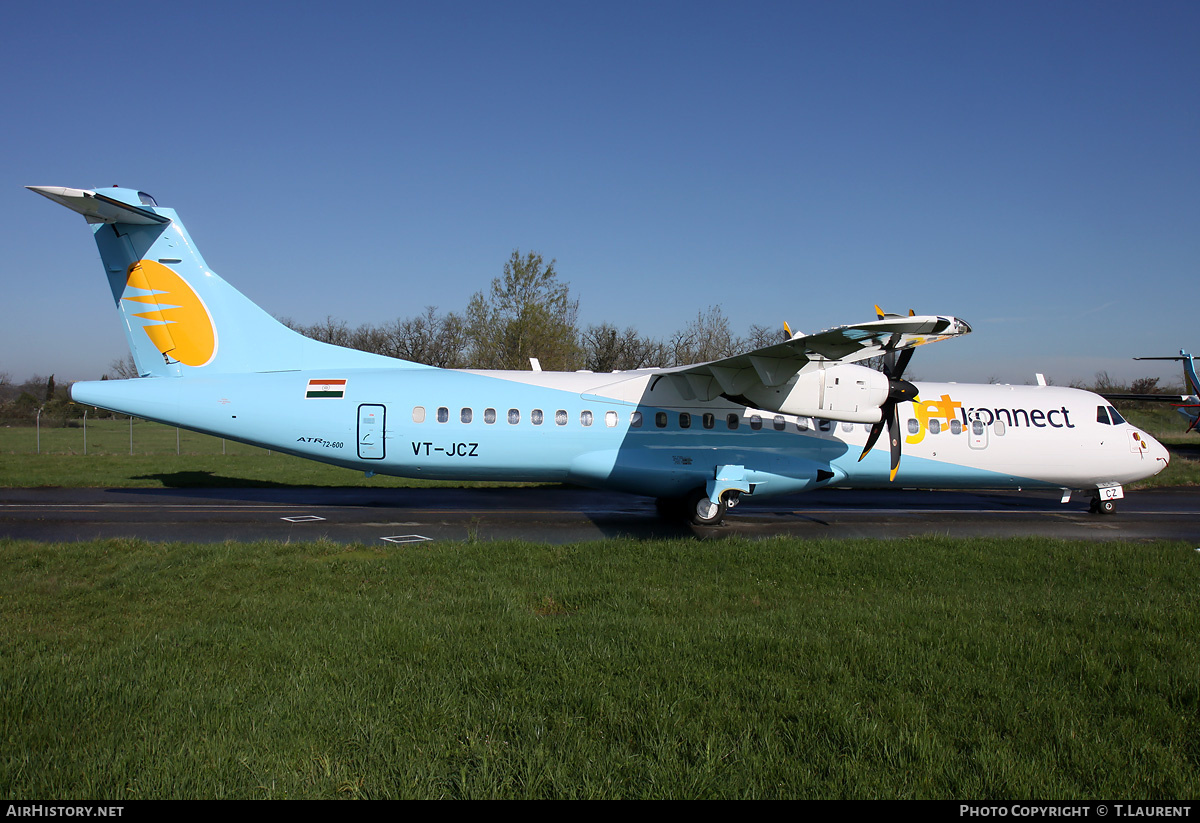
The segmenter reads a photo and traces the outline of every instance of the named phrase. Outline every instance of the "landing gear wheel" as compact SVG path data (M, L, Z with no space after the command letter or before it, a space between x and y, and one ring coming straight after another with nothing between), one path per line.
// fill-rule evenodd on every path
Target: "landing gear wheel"
M1092 498L1090 508L1090 512L1105 515L1112 515L1116 510L1116 501L1109 499L1101 499L1098 495Z
M688 518L692 524L700 526L714 526L720 524L728 508L724 502L715 502L710 500L705 489L698 489L688 496L687 508Z

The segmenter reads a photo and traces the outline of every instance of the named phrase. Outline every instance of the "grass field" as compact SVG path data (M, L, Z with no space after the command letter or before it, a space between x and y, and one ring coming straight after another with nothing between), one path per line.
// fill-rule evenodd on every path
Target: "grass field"
M1069 543L1037 539L962 542L929 538L892 541L612 541L571 547L505 543L428 544L403 550L319 543L194 545L115 541L59 545L0 541L0 735L0 794L10 799L511 797L564 798L840 797L1018 799L1191 799L1200 796L1200 555L1191 544Z
M456 483L377 476L368 478L362 473L152 422L104 419L87 421L86 436L83 427L41 427L40 434L31 426L0 426L0 487L158 487L337 486L410 487L499 485L492 483Z

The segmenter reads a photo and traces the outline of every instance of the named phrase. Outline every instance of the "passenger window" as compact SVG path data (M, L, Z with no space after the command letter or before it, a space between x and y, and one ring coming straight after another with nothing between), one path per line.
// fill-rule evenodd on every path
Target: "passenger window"
M465 424L471 423L473 418L473 413L472 409L468 407L463 407L460 412L460 421Z
M493 408L486 408L484 414L484 422L489 425L495 423L497 418L496 410Z
M681 429L685 429L690 428L691 422L691 415L688 413L680 413L679 418L679 424Z
M533 425L542 425L544 417L542 409L535 409L531 411L530 420Z
M444 423L448 422L449 417L448 408L446 407L439 407L437 410L437 423Z
M853 432L853 424L848 422L843 422L841 427L844 432Z
M832 429L832 422L828 420L824 419L817 419L817 429L822 432L830 432Z
M631 428L639 428L642 426L643 416L640 411L632 411L630 417L630 424Z
M715 426L715 415L711 413L704 413L702 419L703 428L708 429L713 429Z
M952 435L956 435L961 434L962 430L962 422L958 419L953 419L950 424L950 430Z
M933 418L928 421L928 430L931 435L935 435L941 433L941 420Z
M1004 421L996 418L994 425L994 430L996 435L1001 436L1005 435L1006 427Z
M593 413L589 410L584 410L581 412L580 421L582 426L587 427L591 426L593 421Z
M808 430L809 426L807 418L798 418L796 425L798 431L803 432Z
M519 410L515 409L509 409L507 415L507 419L508 423L514 425L520 423L520 414Z
M782 415L776 415L773 419L773 426L776 431L785 431L785 421Z
M413 408L412 417L414 423L423 423L425 419L425 410L423 406L417 406Z
M568 415L566 410L560 409L555 412L555 423L559 426L565 426L568 422Z
M1110 423L1106 407L1102 406L1097 406L1097 422L1102 424L1109 425Z
M655 416L656 428L664 428L667 426L668 418L667 414L664 412L658 412Z
M981 420L973 419L971 422L972 434L976 436L983 435L985 427Z
M607 427L616 427L618 420L618 414L614 411L610 410L605 413L605 422Z
M750 416L750 425L752 430L756 431L761 430L762 426L762 419L760 415L755 414Z
M915 435L919 433L919 424L917 420L910 418L907 422L907 429L909 434Z
M729 413L726 418L727 426L729 430L736 430L738 427L740 418L737 413Z

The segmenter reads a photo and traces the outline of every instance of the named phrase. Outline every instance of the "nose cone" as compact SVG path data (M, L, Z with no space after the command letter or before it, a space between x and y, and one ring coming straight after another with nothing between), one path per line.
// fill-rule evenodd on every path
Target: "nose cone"
M1136 443L1140 445L1141 455L1146 464L1146 473L1142 476L1147 477L1156 475L1162 471L1169 465L1170 455L1165 446L1151 436L1140 430L1134 430L1133 435Z

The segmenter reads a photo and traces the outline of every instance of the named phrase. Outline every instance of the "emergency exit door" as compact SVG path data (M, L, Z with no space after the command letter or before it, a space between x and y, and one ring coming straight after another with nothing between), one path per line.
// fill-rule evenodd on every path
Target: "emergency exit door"
M358 409L357 442L358 457L362 459L383 459L385 455L385 406L376 404L362 404Z

